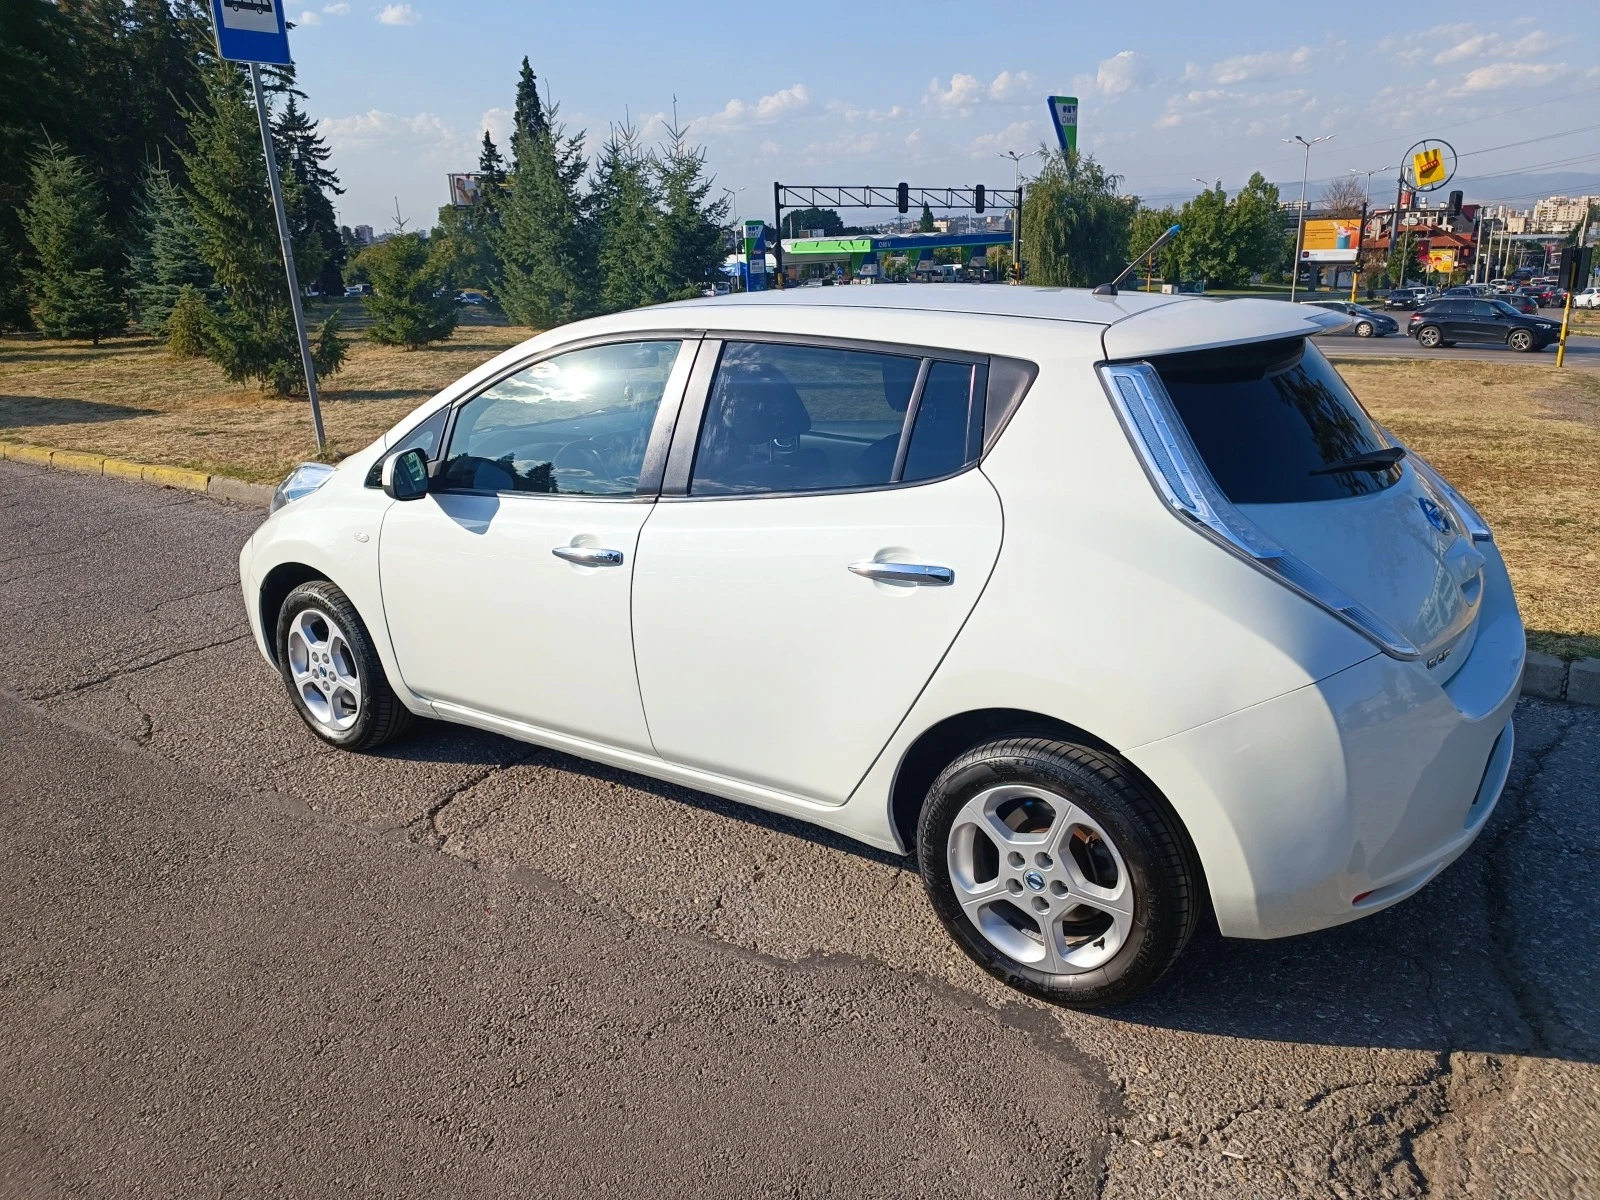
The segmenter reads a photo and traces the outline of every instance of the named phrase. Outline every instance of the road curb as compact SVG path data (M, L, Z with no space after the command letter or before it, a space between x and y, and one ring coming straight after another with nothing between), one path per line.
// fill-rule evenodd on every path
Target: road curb
M1521 690L1522 694L1540 698L1590 706L1600 706L1600 658L1588 658L1567 662L1555 656L1530 649L1527 654Z
M213 475L174 466L142 463L83 452L19 443L0 441L0 458L58 469L117 478L165 487L201 492L235 503L264 508L270 503L274 490L271 486L222 475Z

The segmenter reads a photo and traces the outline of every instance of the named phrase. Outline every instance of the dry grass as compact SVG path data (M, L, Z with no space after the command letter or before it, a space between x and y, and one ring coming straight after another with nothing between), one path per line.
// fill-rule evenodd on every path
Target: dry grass
M263 481L277 481L297 462L314 456L314 435L305 397L281 398L262 393L254 385L232 385L206 360L172 360L154 338L118 338L93 348L86 342L56 342L33 337L0 338L0 438L104 454ZM321 396L331 459L361 448L439 389L533 332L467 313L450 341L416 351L382 347L352 335L345 369L326 383Z
M1341 371L1374 413L1438 465L1481 509L1495 528L1536 646L1569 656L1600 653L1600 372L1457 361L1341 362ZM310 418L304 398L280 399L226 383L210 363L172 360L150 339L118 339L102 347L13 337L0 339L0 437L273 482L312 451ZM322 396L333 457L360 448L440 388L530 333L469 312L450 342L410 353L352 339L349 363Z
M1431 361L1376 364L1370 361L1341 363L1339 369L1369 409L1439 468L1481 511L1494 529L1512 576L1532 645L1563 656L1600 655L1600 374L1542 366Z

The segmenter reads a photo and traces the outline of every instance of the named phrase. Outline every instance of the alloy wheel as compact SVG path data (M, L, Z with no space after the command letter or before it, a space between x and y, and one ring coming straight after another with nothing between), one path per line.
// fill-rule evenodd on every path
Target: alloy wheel
M1441 340L1440 332L1436 328L1430 327L1425 327L1418 333L1418 342L1426 348L1433 348L1439 345Z
M287 645L289 671L297 698L315 723L332 733L344 733L355 725L361 714L363 692L355 657L346 633L322 610L310 606L295 615L289 627Z
M1511 347L1518 351L1526 351L1532 346L1532 336L1525 330L1518 329L1512 332L1509 339Z
M987 789L966 802L952 823L947 844L947 864L956 899L973 926L998 950L1018 962L1048 974L1069 975L1094 970L1109 962L1126 942L1132 929L1136 902L1131 878L1117 845L1098 821L1065 797L1036 787L1012 784Z

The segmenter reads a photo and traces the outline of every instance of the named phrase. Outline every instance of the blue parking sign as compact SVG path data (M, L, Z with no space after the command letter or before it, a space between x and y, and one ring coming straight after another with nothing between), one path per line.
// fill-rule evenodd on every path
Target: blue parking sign
M286 65L291 63L284 16L280 0L210 0L220 58L228 61Z

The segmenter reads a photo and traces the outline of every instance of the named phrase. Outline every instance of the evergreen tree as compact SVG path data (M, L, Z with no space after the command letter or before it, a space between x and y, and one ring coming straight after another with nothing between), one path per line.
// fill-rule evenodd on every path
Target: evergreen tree
M1113 279L1127 263L1121 256L1128 243L1133 211L1131 200L1118 194L1121 178L1105 171L1091 155L1051 149L1044 152L1042 168L1025 191L1021 230L1021 248L1030 283L1048 286L1091 286Z
M32 168L33 193L21 217L38 265L31 277L39 324L50 337L89 337L96 346L102 337L120 329L126 320L107 269L113 246L100 200L89 172L76 157L62 154L54 146L34 160Z
M512 145L514 171L520 162L517 139L519 134L535 142L541 137L552 133L551 124L553 110L548 111L540 100L537 88L536 75L532 72L529 60L525 55L522 61L515 99Z
M153 165L147 169L140 212L141 237L130 257L130 293L136 318L143 329L164 336L166 321L185 286L206 294L211 288L211 272L200 256L188 204L166 169Z
M31 330L33 326L22 268L17 255L4 234L0 231L0 331L13 330Z
M303 285L316 286L323 295L336 293L342 286L342 272L346 254L331 196L344 194L336 173L326 165L331 153L314 122L299 105L300 93L288 89L284 110L272 120L274 140L285 192L285 206L290 225L298 276Z
M919 220L918 227L919 232L926 233L931 233L935 231L934 218L928 203L924 202L921 216Z
M185 285L179 291L164 325L168 355L178 359L204 357L207 353L209 332L211 325L211 310L203 294L195 286Z
M23 243L20 213L31 191L30 163L50 130L58 140L68 141L70 95L63 81L71 77L66 55L70 45L70 21L64 12L53 3L0 2L0 240L10 244L14 253Z
M494 242L502 273L498 299L513 321L543 329L589 314L594 283L591 230L579 188L588 166L582 154L583 133L569 136L555 120L554 108L539 112L533 134L519 127L513 136L514 169L501 204Z
M618 311L664 300L669 296L670 267L663 242L664 217L660 209L655 168L652 160L639 149L636 131L628 125L620 129L614 127L596 162L590 205L595 225L596 263L601 281L598 307L603 311Z
M438 224L430 235L430 256L439 270L441 282L450 290L466 286L480 289L492 297L497 296L501 274L495 246L499 222L499 207L505 191L507 175L500 152L486 129L483 136L478 167L480 185L478 202L470 207L444 206L438 210Z
M377 343L415 349L428 342L448 339L458 320L452 296L435 294L440 284L439 267L430 260L428 244L419 234L401 232L361 253L375 292L363 302L372 322L366 336Z
M189 200L199 251L223 294L207 333L207 352L233 382L255 379L285 395L303 384L298 345L269 193L256 115L241 74L232 64L219 63L208 71L206 104L189 112L189 134L194 148L182 154L189 176ZM338 316L333 313L319 331L313 357L318 376L336 371L342 358L342 342L337 338Z
M503 158L489 131L485 129L479 158L478 171L480 176L481 194L483 202L491 206L497 201L499 191L504 187L507 177Z
M668 297L685 298L699 295L706 284L724 279L720 269L724 258L723 233L728 207L726 200L708 203L715 179L705 173L705 148L687 144L685 131L675 126L668 128L669 139L659 160L661 202L664 209L660 223L661 245L659 257L665 268Z

